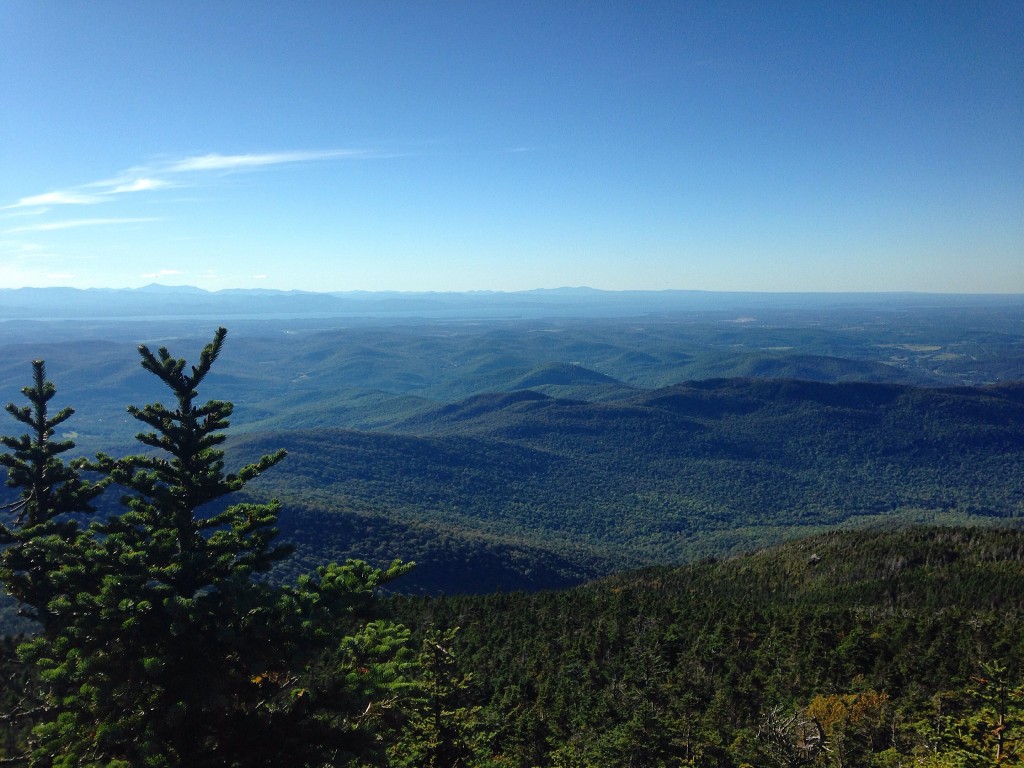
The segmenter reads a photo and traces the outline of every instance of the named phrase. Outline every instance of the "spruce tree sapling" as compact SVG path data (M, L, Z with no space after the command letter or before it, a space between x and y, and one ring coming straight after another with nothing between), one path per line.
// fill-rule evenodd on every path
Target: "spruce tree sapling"
M0 454L0 465L7 468L7 485L21 490L17 500L3 507L4 519L0 521L0 581L8 593L19 601L21 613L40 623L46 637L53 634L60 619L54 615L51 603L63 592L77 587L72 565L83 542L78 518L95 512L92 501L103 491L106 481L94 483L83 480L80 474L81 462L65 463L60 456L74 447L73 440L54 440L56 428L73 416L74 410L67 406L51 416L48 405L57 392L55 386L47 380L44 361L37 360L32 363L34 385L21 389L30 404L26 406L6 405L6 411L30 430L18 438L0 434L0 444L10 451Z

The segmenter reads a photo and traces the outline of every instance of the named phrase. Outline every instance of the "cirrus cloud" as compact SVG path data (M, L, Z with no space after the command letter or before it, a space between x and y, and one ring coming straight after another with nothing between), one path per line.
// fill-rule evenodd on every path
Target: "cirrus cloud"
M82 227L126 224L148 222L160 220L154 217L131 217L127 218L104 218L76 219L43 223L16 227L5 230L6 234L52 231L70 229Z
M103 198L96 195L90 195L72 191L54 191L21 198L13 204L4 207L4 209L58 205L75 205L94 204L102 202Z
M107 202L122 195L156 191L171 187L191 186L196 176L212 172L228 173L291 164L341 159L367 158L373 156L365 151L349 149L333 149L314 151L288 151L264 153L230 154L210 153L190 156L174 160L159 161L125 170L113 178L77 185L66 189L25 196L8 205L0 206L0 210L63 205L91 205Z
M312 161L365 156L366 153L355 150L328 150L326 151L297 151L257 154L247 154L225 155L214 153L187 158L171 163L163 169L167 173L177 173L211 171L226 171Z
M121 194L135 192L149 191L163 188L174 185L165 180L156 178L136 178L136 179L119 184L111 189L107 194Z

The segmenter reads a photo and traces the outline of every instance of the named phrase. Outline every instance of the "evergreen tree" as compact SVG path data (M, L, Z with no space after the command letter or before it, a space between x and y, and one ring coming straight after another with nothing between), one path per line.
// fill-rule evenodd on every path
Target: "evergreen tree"
M50 637L56 631L57 619L50 608L51 602L73 582L73 564L82 541L79 517L95 512L91 502L104 490L105 482L91 483L81 479L79 463L66 464L60 456L74 447L73 440L53 440L57 427L73 416L74 410L67 406L51 416L48 405L56 393L55 386L47 380L44 361L33 361L33 386L21 389L30 404L26 406L6 405L6 411L31 431L16 438L0 434L0 443L11 452L0 453L0 466L7 467L7 485L20 489L19 499L2 508L6 520L0 522L0 544L5 547L0 555L0 580L10 595L18 600L23 614L40 623L45 634Z
M34 732L31 766L210 766L343 765L382 753L378 726L394 698L388 691L400 678L389 657L397 653L401 633L388 624L367 628L374 590L408 569L397 562L384 571L356 561L325 566L291 586L277 587L264 575L291 550L277 542L278 503L226 503L226 498L284 458L282 450L226 475L222 445L232 404L215 400L197 405L198 389L220 352L227 332L220 328L190 370L163 347L156 354L140 345L141 365L170 388L175 405L151 404L128 411L150 429L137 437L152 452L116 460L101 455L92 467L122 488L125 510L81 530L67 514L84 510L103 483L91 486L77 479L78 466L64 466L54 455L71 446L48 443L54 426L71 414L65 410L49 419L44 407L52 392L38 366L31 408L8 410L36 429L34 438L3 442L16 452L3 458L12 484L23 489L16 530L9 526L3 532L25 551L45 551L46 558L3 573L5 586L37 612L49 629L21 649L37 666L47 687L47 708ZM375 685L345 686L356 663L375 681ZM390 639L372 655L355 653L373 637Z
M997 661L980 664L980 674L972 676L966 699L961 698L960 703L964 705L962 712L940 718L938 738L942 765L952 765L958 768L978 768L986 766L1019 765L1024 761L1021 733L1024 729L1024 685L1014 685L1005 665Z
M60 456L75 447L72 440L54 440L56 429L74 414L68 406L51 415L49 405L57 390L47 379L43 361L33 361L33 385L22 390L30 405L6 404L6 411L30 431L18 437L0 436L0 444L10 451L0 454L0 465L7 469L7 485L20 489L17 500L0 508L0 585L18 601L18 613L36 623L40 631L33 644L37 653L48 656L67 619L64 608L70 605L70 595L82 588L89 542L79 523L95 510L91 502L103 491L106 481L92 483L81 479L79 462L65 463ZM28 747L23 738L35 721L44 720L53 713L53 701L25 661L17 661L12 653L6 653L4 667L5 692L2 725L4 733L3 757L14 762Z
M497 765L500 761L492 757L488 729L484 726L481 708L470 701L471 677L461 671L452 649L457 629L428 630L424 636L417 666L420 674L412 687L412 701L408 721L400 739L390 750L392 768L467 768Z

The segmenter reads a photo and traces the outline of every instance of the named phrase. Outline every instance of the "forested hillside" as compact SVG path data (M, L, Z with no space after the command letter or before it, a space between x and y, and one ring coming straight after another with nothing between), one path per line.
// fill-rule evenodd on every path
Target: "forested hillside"
M798 380L730 379L689 382L612 401L591 402L549 396L534 390L480 394L397 421L387 430L362 431L325 427L239 433L228 446L241 461L284 447L290 453L277 472L255 480L255 493L282 499L281 529L298 547L296 569L352 555L384 565L396 557L416 560L420 567L404 585L406 590L458 592L564 587L627 568L681 562L760 547L834 526L855 527L881 521L964 523L1018 526L1024 516L1024 385L940 389L860 382L824 383Z
M450 759L437 765L494 766L674 766L788 768L801 765L945 768L1021 764L1024 728L1024 532L970 528L911 528L825 534L735 558L627 572L572 590L428 598L394 597L383 607L388 617L413 629L408 649L420 648L421 692L397 705L412 719L385 764L404 767L429 740L431 756ZM0 645L0 674L11 684L31 671L13 662L11 643ZM17 742L18 732L3 727L0 749ZM2 701L6 712L17 704L15 689L5 688Z
M419 630L461 627L452 644L458 674L472 675L472 685L461 693L461 705L483 705L480 716L506 766L979 766L1019 764L1024 729L1024 536L1021 532L916 528L827 534L727 560L625 573L571 591L391 601L393 615Z
M305 559L369 554L384 562L400 553L421 563L416 586L451 591L553 587L639 565L678 563L708 555L742 551L837 525L857 526L880 520L967 522L1018 525L1024 512L1024 386L1013 384L983 388L929 389L896 385L746 379L691 382L603 404L557 399L529 390L481 395L410 418L386 433L323 429L245 435L235 448L248 457L281 445L289 450L287 469L266 480L259 491L280 496L290 511L283 520Z

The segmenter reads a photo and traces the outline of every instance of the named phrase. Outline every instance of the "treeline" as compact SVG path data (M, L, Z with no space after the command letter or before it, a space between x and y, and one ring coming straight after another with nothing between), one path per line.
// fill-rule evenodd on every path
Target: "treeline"
M912 529L895 531L829 534L731 560L628 573L564 592L391 600L392 616L415 628L460 628L453 643L459 674L472 677L472 693L464 702L478 705L495 753L512 766L981 766L1018 764L1022 757L1024 722L1024 534L970 529Z

